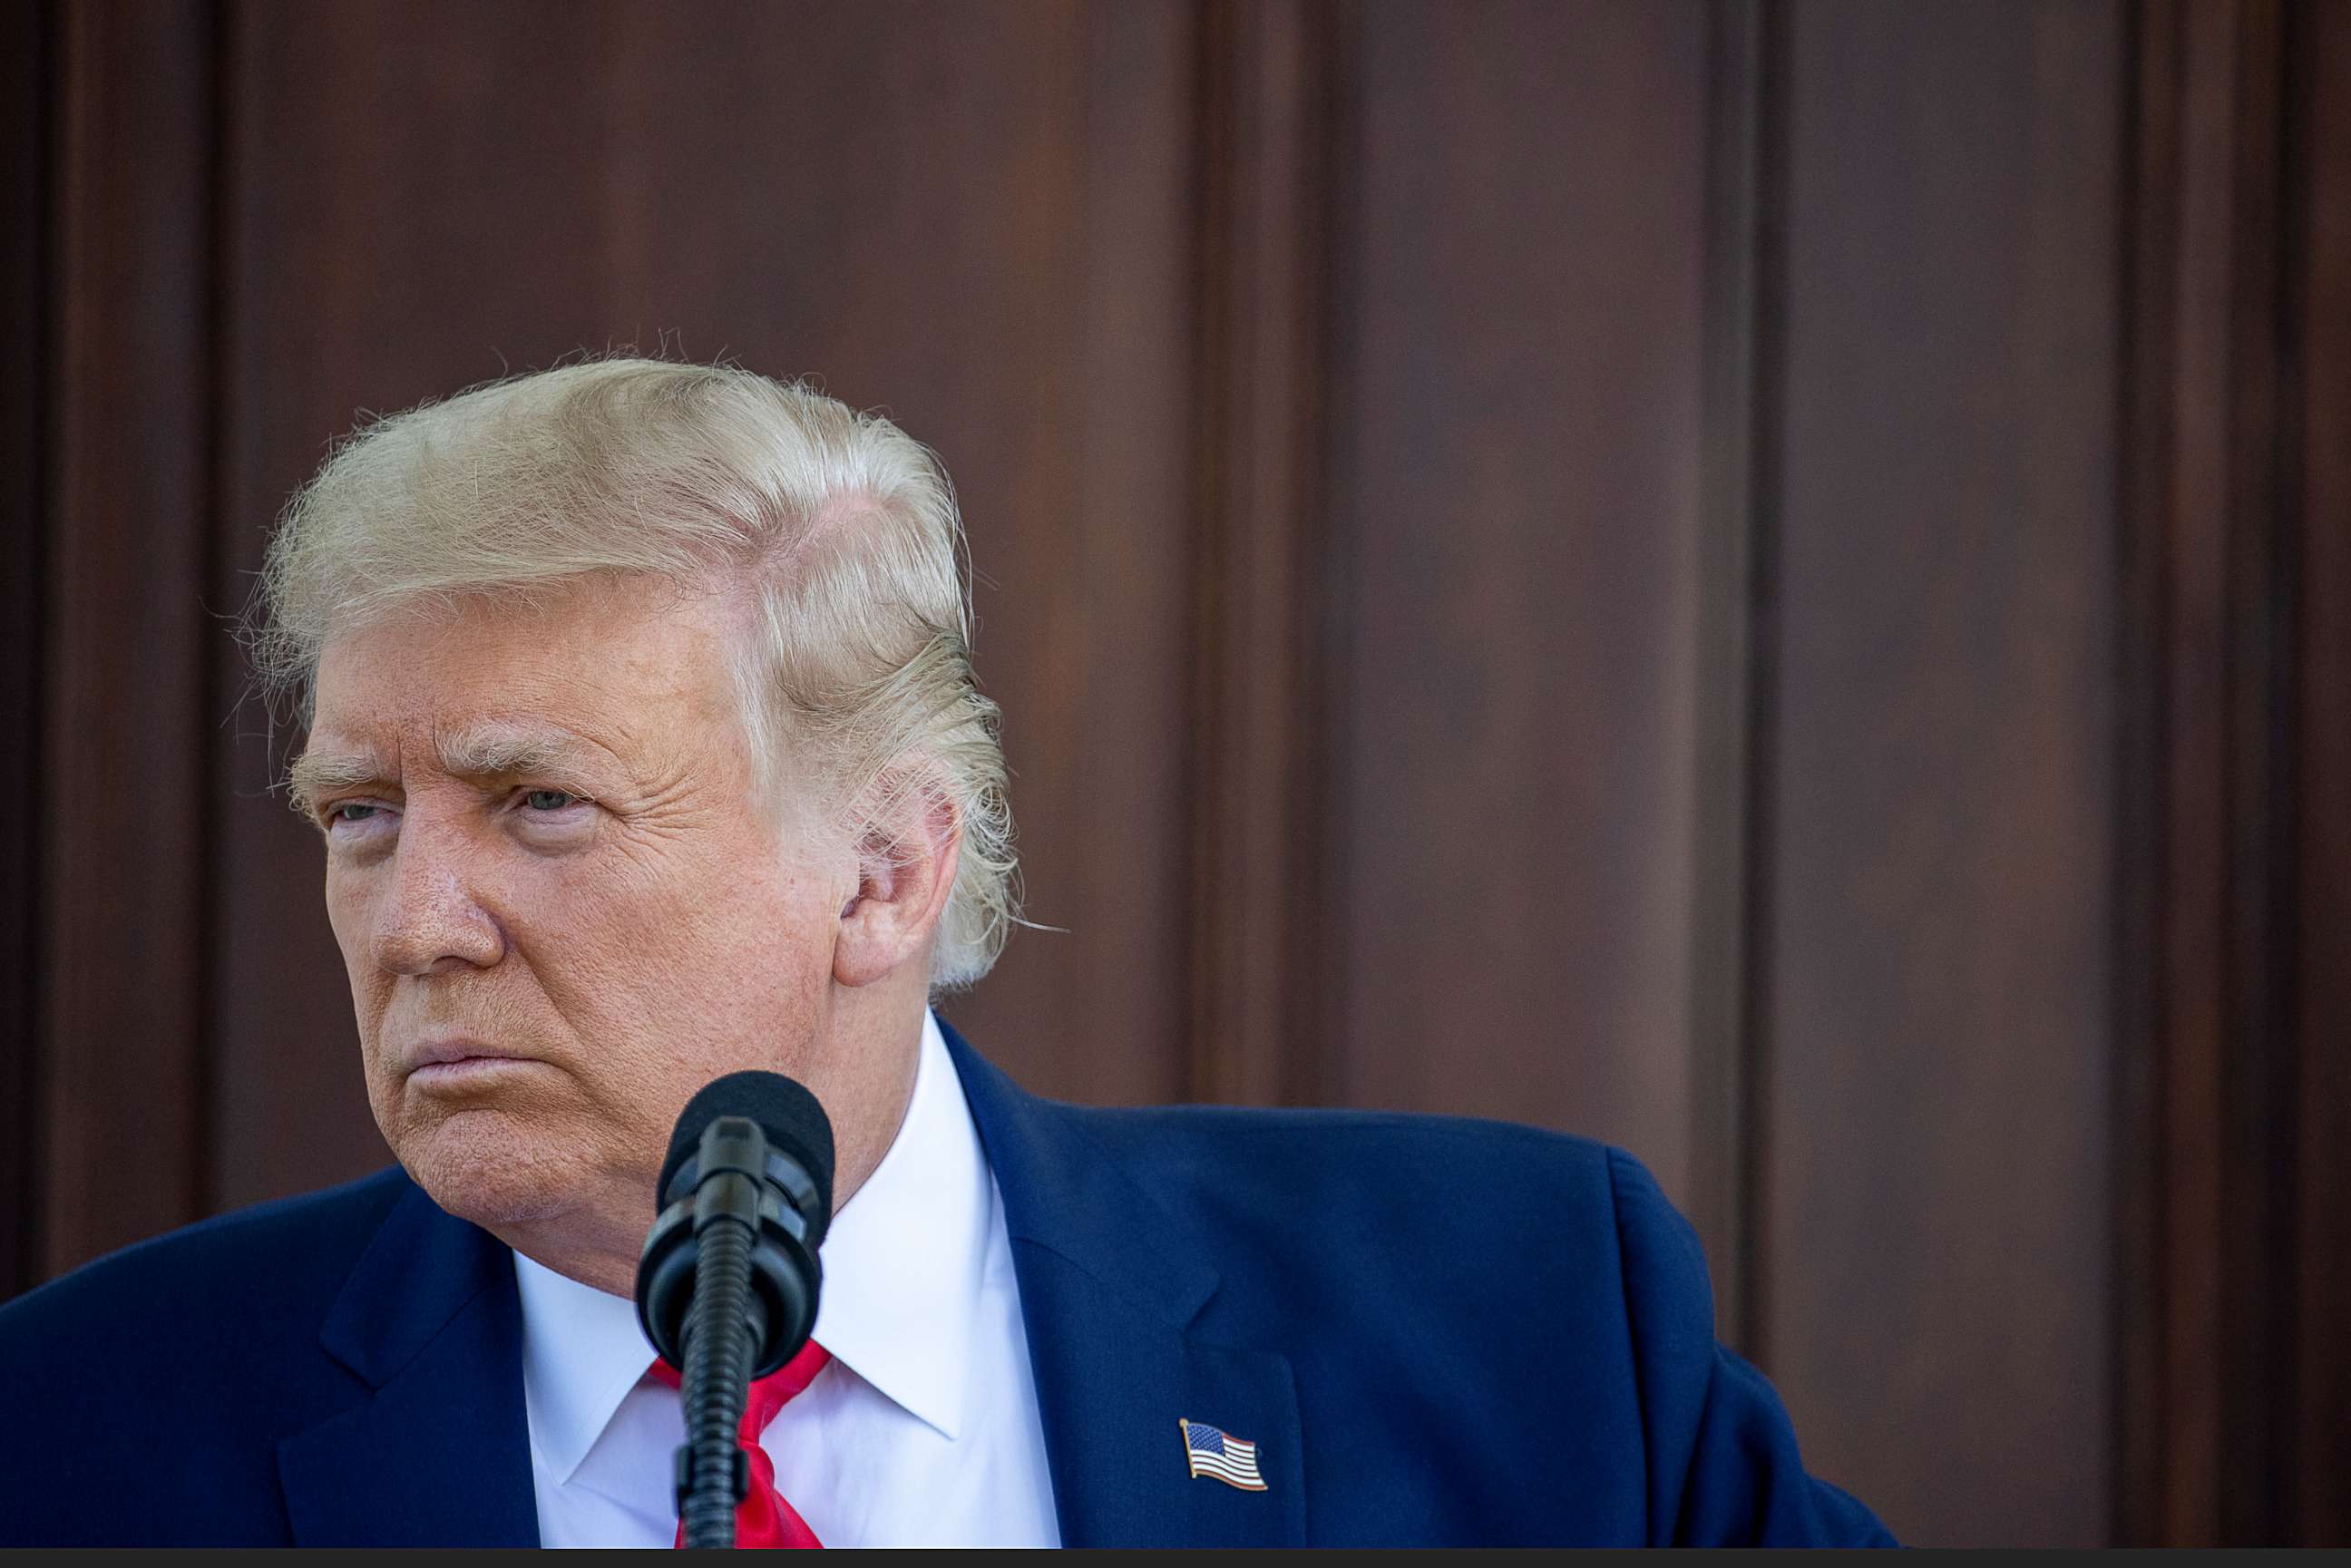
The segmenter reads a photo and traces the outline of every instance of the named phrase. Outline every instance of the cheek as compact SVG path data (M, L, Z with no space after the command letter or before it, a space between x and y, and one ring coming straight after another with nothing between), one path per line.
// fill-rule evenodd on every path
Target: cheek
M792 1042L808 1033L831 962L823 892L817 883L746 854L610 865L601 875L573 867L528 898L516 888L514 939L556 1004L591 1046L592 1071L692 1082L685 1091L734 1066L765 1066L778 1048L799 1054Z
M771 952L787 936L804 946L823 900L813 876L786 860L765 834L743 831L700 832L667 840L630 836L624 829L604 854L546 862L536 881L516 880L517 901L528 900L550 925L564 924L605 944L685 958L755 948Z
M360 902L358 886L352 873L329 861L325 874L325 902L330 928L347 957L352 953L358 935Z
M366 1005L368 997L382 992L384 977L370 956L372 945L367 873L329 862L325 876L325 903L330 929L345 961L363 1030L371 1025L373 1009Z

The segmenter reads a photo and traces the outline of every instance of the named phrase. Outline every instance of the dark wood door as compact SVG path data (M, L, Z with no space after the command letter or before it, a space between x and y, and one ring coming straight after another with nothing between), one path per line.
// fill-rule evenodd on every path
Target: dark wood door
M0 375L0 709L23 742L0 761L0 1011L8 1030L0 1243L12 1289L198 1216L378 1166L313 840L276 792L290 737L249 702L229 627L284 498L356 420L506 372L624 345L819 379L935 445L958 484L979 577L979 668L1004 707L1030 916L994 977L947 1011L1032 1087L1084 1101L1364 1104L1531 1120L1622 1143L1655 1168L1708 1245L1722 1333L1776 1378L1813 1464L1927 1542L2342 1540L2351 1086L2346 1054L2351 625L2351 5L2070 0L1946 8L1829 0L704 5L195 2L19 6L5 23L6 364Z

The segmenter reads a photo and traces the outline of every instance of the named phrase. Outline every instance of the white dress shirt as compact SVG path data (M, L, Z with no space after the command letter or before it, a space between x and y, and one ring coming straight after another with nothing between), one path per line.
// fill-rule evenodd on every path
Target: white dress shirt
M1059 1545L1058 1525L1001 1201L936 1019L926 1012L914 1093L900 1131L878 1168L837 1215L821 1249L823 1281L814 1336L833 1360L771 1423L762 1439L781 1492L826 1546ZM630 1302L572 1281L517 1254L525 1393L542 1545L670 1547L677 1529L671 1466L684 1428L680 1395L645 1375L653 1358Z

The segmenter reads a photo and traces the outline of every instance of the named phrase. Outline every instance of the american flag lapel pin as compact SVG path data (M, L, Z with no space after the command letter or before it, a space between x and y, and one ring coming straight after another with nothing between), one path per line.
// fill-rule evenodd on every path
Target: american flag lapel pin
M1229 1436L1215 1427L1179 1419L1190 1476L1195 1479L1205 1477L1215 1479L1237 1489L1250 1491L1265 1491L1268 1488L1259 1469L1256 1443Z

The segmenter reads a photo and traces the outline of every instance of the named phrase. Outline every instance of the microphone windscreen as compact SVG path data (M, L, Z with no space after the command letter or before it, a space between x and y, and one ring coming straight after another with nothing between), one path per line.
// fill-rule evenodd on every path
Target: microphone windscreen
M680 1115L656 1187L656 1207L665 1202L672 1180L684 1163L697 1153L703 1134L712 1122L723 1116L741 1116L762 1127L771 1146L796 1159L816 1186L820 1198L820 1226L828 1225L831 1213L834 1148L830 1119L812 1092L791 1078L770 1071L747 1071L724 1075L697 1091Z

